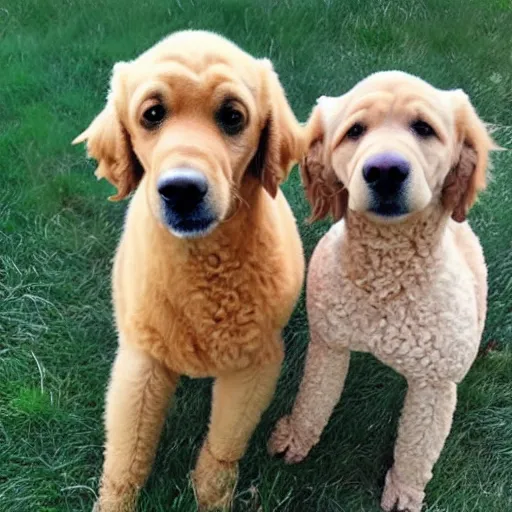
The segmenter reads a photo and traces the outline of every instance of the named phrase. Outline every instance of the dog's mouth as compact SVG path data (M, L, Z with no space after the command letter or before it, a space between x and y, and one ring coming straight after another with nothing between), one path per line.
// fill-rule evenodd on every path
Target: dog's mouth
M198 211L191 212L187 214L179 214L164 206L163 213L164 222L172 234L180 238L189 239L204 237L213 231L219 222L219 218L206 208L202 208Z
M383 217L389 217L393 218L400 217L406 215L410 213L408 209L402 200L390 199L384 200L372 201L369 211L374 214Z
M399 187L398 189L384 190L373 188L370 192L370 199L368 207L368 211L376 216L385 218L391 220L397 220L397 218L402 217L410 213L407 197L407 194L403 187Z

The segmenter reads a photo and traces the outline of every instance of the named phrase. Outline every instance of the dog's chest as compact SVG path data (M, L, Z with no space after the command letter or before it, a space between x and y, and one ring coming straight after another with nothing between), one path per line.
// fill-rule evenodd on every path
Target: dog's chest
M352 350L369 352L408 378L460 380L466 373L474 358L479 343L476 313L477 309L474 284L469 273L449 262L440 266L431 276L425 276L421 269L418 275L403 275L375 276L371 290L353 282L341 268L323 259L320 266L314 261L310 269L311 276L308 288L308 313L312 327L329 343L344 346Z
M367 308L368 322L360 331L353 334L351 342L355 350L364 350L372 353L383 362L409 378L439 380L447 379L459 381L469 368L476 354L478 330L476 318L476 305L474 294L468 293L466 304L462 303L457 295L445 290L434 289L420 297L409 298L405 296L391 301L377 309Z
M272 254L268 254L264 265L248 254L239 255L220 247L213 251L193 253L179 267L173 268L160 291L161 297L155 301L155 309L149 322L155 326L159 341L151 347L175 371L193 376L211 375L226 370L242 368L278 357L280 346L275 334L279 329L277 313L283 301L290 301L290 293L284 284L286 277L273 259Z

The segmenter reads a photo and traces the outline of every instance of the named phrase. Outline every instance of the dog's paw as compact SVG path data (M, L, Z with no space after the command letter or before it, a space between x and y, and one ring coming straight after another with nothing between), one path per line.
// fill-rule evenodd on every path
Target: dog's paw
M274 456L279 454L283 455L286 463L291 464L297 463L303 460L308 454L312 447L316 444L316 440L310 435L301 432L294 427L291 416L285 416L278 421L274 430L268 443L268 451L270 455Z
M102 480L99 496L93 507L92 512L135 512L138 493L138 488L127 484L116 484L111 480L104 476Z
M395 510L399 512L421 512L425 493L410 486L398 480L392 469L390 469L386 476L384 489L381 501L381 507L384 511L389 512Z
M226 462L217 460L204 445L198 459L195 470L191 474L192 483L199 511L227 511L231 510L234 493L238 478L238 462Z
M135 502L132 500L110 500L100 499L96 501L92 509L92 512L135 512Z

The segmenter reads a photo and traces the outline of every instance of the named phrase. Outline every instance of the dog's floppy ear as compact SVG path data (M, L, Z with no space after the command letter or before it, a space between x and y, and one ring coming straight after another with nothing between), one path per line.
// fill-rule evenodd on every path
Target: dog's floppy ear
M486 185L486 174L489 161L489 151L499 149L490 136L483 122L479 117L466 94L461 90L449 91L453 96L453 101L455 113L456 144L455 153L455 161L452 168L446 178L443 187L442 201L446 209L452 213L452 218L458 222L463 222L469 210L476 200L478 192L484 189Z
M330 212L334 221L338 221L345 215L348 203L348 191L332 169L330 149L327 143L326 124L330 116L335 113L340 98L333 98L322 96L318 101L306 126L306 139L308 143L308 150L300 165L301 176L306 196L312 207L312 213L307 221L312 222L325 218Z
M125 198L136 188L143 174L143 169L132 148L129 135L121 120L119 112L119 106L124 100L122 81L123 69L128 64L118 63L114 67L106 105L86 130L73 140L73 144L87 142L87 154L99 162L95 173L98 179L105 178L117 188L117 194L108 198L115 201Z
M261 132L258 149L250 165L251 172L261 180L263 186L270 195L275 198L280 184L285 181L293 164L299 161L303 153L303 129L297 120L289 105L283 88L269 60L264 59L259 62L262 69L262 77L264 85L263 100L268 112L264 126Z

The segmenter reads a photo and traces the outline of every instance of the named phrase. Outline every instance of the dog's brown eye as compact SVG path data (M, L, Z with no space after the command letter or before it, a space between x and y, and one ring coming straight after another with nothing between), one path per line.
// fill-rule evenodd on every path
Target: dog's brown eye
M149 129L157 127L161 123L165 117L167 112L165 108L162 104L157 103L148 108L144 111L142 116L143 120L143 125Z
M367 128L362 124L360 123L356 123L350 127L348 131L347 130L346 137L347 137L352 140L357 140L365 133Z
M428 138L436 135L435 131L429 124L424 121L420 120L415 120L411 125L411 129L420 137L424 138Z
M245 127L245 119L244 114L231 103L227 102L221 106L215 115L216 122L223 132L231 136L239 134Z

